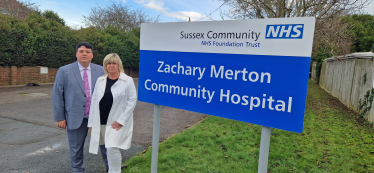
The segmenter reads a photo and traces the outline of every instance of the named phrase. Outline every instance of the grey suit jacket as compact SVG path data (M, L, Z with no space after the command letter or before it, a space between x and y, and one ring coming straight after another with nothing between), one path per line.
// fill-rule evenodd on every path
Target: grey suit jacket
M85 108L86 100L86 96L82 78L79 70L78 61L61 67L60 67L56 75L56 76L52 92L52 96L54 117L55 121L67 120L67 128L71 130L76 129L80 127L84 117ZM92 91L95 87L96 81L98 77L104 75L103 67L99 65L91 63L90 65L91 69L91 85Z

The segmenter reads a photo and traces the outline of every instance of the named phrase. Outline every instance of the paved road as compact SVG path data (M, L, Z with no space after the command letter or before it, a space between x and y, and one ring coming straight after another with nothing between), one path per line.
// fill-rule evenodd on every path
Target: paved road
M70 172L70 164L68 150L68 143L66 131L58 128L53 120L53 115L51 93L53 85L42 85L44 86L3 87L0 88L0 149L1 153L0 162L0 172L19 173L29 172L32 173L63 173ZM134 112L134 130L132 146L129 150L122 151L123 161L124 161L141 152L148 148L152 142L153 116L154 105L138 101L137 106ZM161 118L160 141L162 141L173 135L182 131L188 127L193 125L208 115L166 107L161 107ZM84 161L86 168L86 172L104 172L105 168L100 155L88 154L88 143L90 139L89 134L86 140L84 154L85 156ZM137 78L134 82L137 83Z

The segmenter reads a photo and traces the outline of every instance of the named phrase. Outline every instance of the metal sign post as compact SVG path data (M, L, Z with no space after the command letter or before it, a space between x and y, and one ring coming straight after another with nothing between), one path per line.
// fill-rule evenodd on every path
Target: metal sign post
M161 109L160 105L155 104L154 107L154 113L153 128L153 132L152 149L152 154L151 169L151 173L157 173L158 157L159 141L160 123L160 109Z
M270 127L262 126L261 140L260 149L259 160L258 173L266 173L267 171L268 161L269 151L270 141L271 129Z

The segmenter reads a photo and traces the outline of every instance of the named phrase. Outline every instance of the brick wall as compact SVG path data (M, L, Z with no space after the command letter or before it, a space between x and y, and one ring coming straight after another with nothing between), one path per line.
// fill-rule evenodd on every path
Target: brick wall
M13 66L9 67L0 67L0 86L13 85L25 85L28 83L53 83L58 69L56 68L48 68L48 74L41 74L40 72L40 68L42 68L38 66L36 67L20 67Z
M15 85L25 85L28 83L54 83L54 82L58 68L48 68L48 74L41 74L40 71L41 66L33 67L20 67L13 66L9 67L0 67L0 86ZM124 69L126 74L134 78L138 78L139 74L138 75L138 70L132 69Z
M11 71L9 67L0 67L0 86L9 85L10 85L10 75Z

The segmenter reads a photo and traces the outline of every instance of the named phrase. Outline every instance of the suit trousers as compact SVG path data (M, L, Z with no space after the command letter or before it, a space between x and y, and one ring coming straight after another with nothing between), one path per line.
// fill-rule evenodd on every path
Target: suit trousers
M115 147L110 147L108 148L107 149L107 155L108 159L109 169L108 173L121 173L121 168L122 156L119 148ZM100 130L100 141L104 141L105 137L106 125L101 125Z
M69 152L70 156L71 168L74 173L83 173L85 169L83 162L83 150L85 141L88 131L87 122L88 124L88 119L84 118L81 125L78 129L71 130L67 128L67 132L69 143ZM106 168L108 169L107 151L104 145L100 145L101 154L105 164Z

